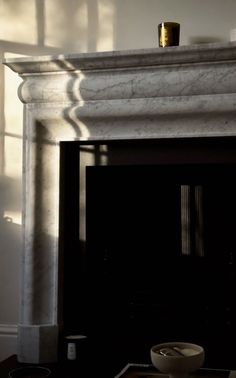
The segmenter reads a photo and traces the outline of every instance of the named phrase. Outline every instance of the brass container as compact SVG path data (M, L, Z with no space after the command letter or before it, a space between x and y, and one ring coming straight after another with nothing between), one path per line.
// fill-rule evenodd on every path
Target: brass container
M179 45L180 29L180 24L175 22L163 22L158 25L159 47L177 46Z

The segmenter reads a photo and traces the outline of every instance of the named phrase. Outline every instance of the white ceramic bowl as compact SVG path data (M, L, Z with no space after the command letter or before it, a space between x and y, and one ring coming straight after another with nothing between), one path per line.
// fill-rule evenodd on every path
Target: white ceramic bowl
M150 352L152 364L162 373L166 373L175 378L186 375L191 372L195 371L200 368L203 364L205 355L203 347L196 344L181 342L169 342L155 345L151 348Z

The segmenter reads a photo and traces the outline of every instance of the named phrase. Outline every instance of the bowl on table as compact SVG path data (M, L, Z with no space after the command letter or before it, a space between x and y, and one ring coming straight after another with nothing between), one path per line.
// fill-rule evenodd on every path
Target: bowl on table
M180 378L187 376L188 374L197 370L203 365L205 356L204 349L202 346L195 344L183 342L169 342L152 346L150 352L151 359L153 366L161 372L168 374L172 378Z

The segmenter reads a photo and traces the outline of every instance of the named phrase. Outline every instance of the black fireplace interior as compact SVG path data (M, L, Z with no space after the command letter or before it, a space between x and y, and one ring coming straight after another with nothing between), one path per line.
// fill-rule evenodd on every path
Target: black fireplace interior
M61 144L61 210L60 239L63 270L63 312L64 334L87 334L90 349L96 352L96 360L108 369L111 376L128 362L150 363L149 351L152 345L166 341L186 341L201 344L206 350L205 367L216 368L236 369L236 351L235 347L236 327L235 273L236 245L236 168L235 139L212 139L149 141L66 142ZM84 172L86 199L86 240L81 240L79 231L81 218L80 200L81 182L80 168L85 153L94 155L94 164L85 167ZM101 164L105 157L106 165Z

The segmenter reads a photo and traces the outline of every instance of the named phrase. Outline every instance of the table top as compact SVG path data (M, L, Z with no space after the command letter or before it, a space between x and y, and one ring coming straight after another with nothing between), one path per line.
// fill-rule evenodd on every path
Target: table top
M79 378L91 378L96 376L95 372L88 368L79 366L78 362L74 361L62 361L62 362L51 364L46 364L34 365L48 368L51 372L50 378L68 378L72 377ZM106 378L168 378L168 375L158 372L152 365L146 364L140 364L130 363L125 366L115 377L108 377L103 374L103 370L101 366L95 369L99 377ZM231 370L215 369L207 369L203 368L198 370L198 371L189 375L189 378L236 378L236 371ZM9 378L9 372L14 369L21 367L32 366L32 364L20 363L17 360L17 355L13 355L8 358L0 363L0 378Z

